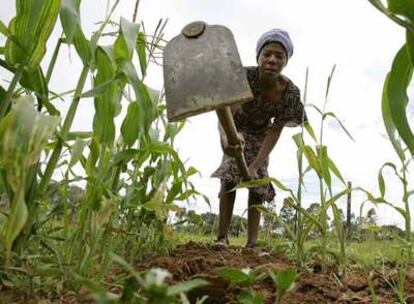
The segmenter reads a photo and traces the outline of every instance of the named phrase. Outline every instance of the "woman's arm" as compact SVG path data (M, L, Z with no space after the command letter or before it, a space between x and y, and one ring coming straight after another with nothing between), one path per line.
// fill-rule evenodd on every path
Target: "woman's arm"
M257 171L263 163L270 153L276 144L279 138L282 131L283 127L277 126L273 126L268 132L265 137L257 155L255 160L249 165L249 170L250 176L257 176Z
M223 152L231 156L233 156L243 150L244 144L244 139L241 133L237 133L237 135L239 139L240 144L236 145L229 145L226 134L225 133L220 123L221 122L218 122L218 126L220 138L220 141ZM240 105L236 104L231 106L230 105L231 112L234 118L235 111L236 112L240 107Z

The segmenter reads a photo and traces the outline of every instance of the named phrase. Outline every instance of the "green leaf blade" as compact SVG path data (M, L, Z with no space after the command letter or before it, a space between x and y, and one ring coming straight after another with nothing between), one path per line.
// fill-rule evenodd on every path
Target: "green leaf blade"
M30 67L35 67L39 65L46 51L46 43L53 29L56 22L60 7L60 0L45 0L43 1L29 0L23 1L16 1L16 8L17 16L10 22L9 31L13 38L9 37L6 43L6 49L5 53L6 61L11 65L15 67L19 65Z

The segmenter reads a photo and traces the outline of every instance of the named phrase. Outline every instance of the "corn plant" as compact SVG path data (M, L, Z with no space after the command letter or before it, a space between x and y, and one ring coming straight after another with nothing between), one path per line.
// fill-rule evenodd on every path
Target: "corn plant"
M218 270L218 274L230 282L230 287L241 286L243 289L238 298L239 303L246 304L263 304L265 300L263 295L254 291L253 287L255 283L262 279L263 279L267 276L259 266L255 269L246 268L242 269L225 267L223 267Z
M286 269L278 271L276 274L272 271L269 271L269 274L273 281L276 287L276 295L275 304L281 304L283 296L294 288L295 282L297 275L296 271L292 268L288 268Z
M174 285L169 285L166 281L167 278L171 276L169 272L163 269L155 268L148 271L143 275L135 271L132 266L120 257L112 254L112 259L117 263L124 267L131 275L132 280L128 280L124 287L123 293L119 298L118 303L136 303L137 301L140 303L149 303L160 304L181 303L185 304L190 302L189 301L185 294L194 289L208 285L208 282L202 279L197 278L186 282L180 282ZM207 297L203 297L202 299L197 300L197 303L203 303Z
M379 171L378 179L381 196L376 202L384 203L392 207L403 216L405 224L406 241L411 248L411 217L409 205L410 196L414 194L414 189L410 189L408 175L409 171L408 168L413 158L414 152L414 135L407 120L407 107L409 99L407 93L413 75L414 67L414 16L413 11L414 7L412 3L408 1L394 0L388 0L386 6L381 0L370 0L371 4L393 21L404 28L406 33L406 42L396 54L392 64L391 70L387 75L384 85L381 105L383 120L388 137L400 161L401 168L398 170L396 164L389 162L384 164ZM386 185L382 172L386 167L391 168L401 182L403 188L402 199L405 208L397 207L384 199L386 189Z
M6 198L9 208L0 215L0 239L4 252L2 259L6 266L17 265L35 274L47 266L52 277L75 289L91 278L97 282L102 282L112 263L111 252L119 252L128 260L140 259L150 252L168 247L164 234L166 218L170 210L176 210L174 203L198 194L187 178L198 171L194 168L186 168L174 148L174 140L185 124L166 124L162 90L149 89L144 82L147 68L162 48L165 22L161 20L152 35L147 35L143 26L124 18L113 20L112 16L120 0L108 1L107 15L89 38L83 33L81 22L80 0L17 1L16 16L7 26L0 22L0 34L6 38L6 45L0 48L0 67L9 71L13 75L7 88L0 87L0 104L1 196ZM73 47L82 64L75 90L61 93L53 92L49 84L59 60L62 45ZM93 97L95 112L92 131L77 132L72 126L80 101ZM40 65L45 51L45 45L58 19L64 32L56 42L51 60L45 73ZM55 103L56 98L71 99L67 114L60 113ZM80 183L85 186L75 204L70 198L71 188ZM118 129L115 122L125 105L127 110ZM41 258L26 259L27 255L40 252ZM100 44L104 35L108 44ZM89 81L92 87L85 88ZM28 276L31 285L33 276Z
M60 1L51 0L40 3L34 1L16 1L16 15L7 27L0 22L0 33L7 37L3 52L4 59L1 59L1 66L11 72L13 76L7 90L0 87L0 115L2 139L2 156L4 165L1 169L2 187L7 196L10 203L10 209L2 224L2 242L6 251L5 264L9 265L12 246L27 224L31 222L31 216L35 207L34 199L37 186L36 176L39 165L39 157L44 147L56 128L59 121L58 117L39 116L33 108L34 104L26 98L18 99L14 107L12 104L15 91L19 83L25 88L36 93L39 108L47 98L47 90L43 73L40 67L40 63L45 53L46 44L56 21L59 11Z
M341 122L334 113L326 110L331 83L335 69L334 65L328 78L324 104L321 110L316 105L308 104L308 106L316 110L321 115L321 119L319 137L317 138L310 126L306 126L310 135L317 143L314 149L309 145L304 142L303 133L303 127L301 133L297 134L293 138L298 148L297 152L298 156L299 184L303 184L303 175L312 170L317 174L319 181L320 206L319 221L322 237L321 253L322 259L324 262L327 250L328 218L327 212L330 207L333 211L335 227L336 227L339 240L342 264L345 262L345 237L343 228L343 224L339 215L339 210L335 203L336 201L350 190L346 189L335 195L332 192L332 174L346 186L344 178L332 159L329 157L327 147L324 143L324 123L326 119L331 117L337 121L345 133L352 139L352 137ZM304 172L302 168L302 155L305 155L307 161L309 166ZM299 202L301 197L301 187L298 187L298 193L297 197ZM297 233L301 234L300 224L298 224L299 229Z
M386 78L384 85L382 101L382 109L383 119L389 139L400 158L403 159L403 149L400 142L401 141L406 145L412 157L414 154L414 135L409 125L407 117L407 105L408 103L407 90L410 84L413 73L414 63L414 6L411 1L397 0L386 0L387 6L382 0L369 0L372 5L393 21L404 28L406 35L406 41L396 55L391 69Z

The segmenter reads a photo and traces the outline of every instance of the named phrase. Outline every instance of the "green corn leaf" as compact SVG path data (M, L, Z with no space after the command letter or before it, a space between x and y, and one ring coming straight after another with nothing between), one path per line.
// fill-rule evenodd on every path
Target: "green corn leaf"
M303 138L302 133L297 133L299 134L296 134L292 137L296 145L301 152L303 152L305 144Z
M96 86L90 90L83 93L78 97L82 98L97 97L105 94L111 85L113 85L116 80L117 79L110 79Z
M175 152L173 148L170 146L166 144L159 142L153 142L146 146L146 147L148 151L157 153L166 154L171 154Z
M238 298L238 303L243 304L264 304L265 302L265 297L263 294L255 292L242 291Z
M120 103L123 88L121 82L114 81L108 86L106 86L105 91L102 95L96 96L94 101L95 109L95 113L93 123L94 135L99 143L103 143L111 147L113 143L115 135L115 126L114 119L119 113L121 108ZM96 88L101 86L112 80L116 77L116 70L110 58L104 50L100 48L97 48L96 60L97 64L97 73L94 82L94 87Z
M323 228L321 224L315 217L312 213L308 212L308 211L297 204L295 204L292 202L288 200L285 202L289 205L288 206L293 208L297 211L299 212L306 217L309 221L313 223L314 223L322 232Z
M188 177L198 173L200 172L195 168L193 167L189 167L187 170L186 176Z
M353 189L351 188L347 188L345 189L331 197L326 203L327 208L333 204L340 198L344 195L348 194L348 193L352 192ZM368 194L365 190L364 192Z
M171 203L176 197L181 191L182 193L182 186L183 182L180 180L176 182L172 185L172 186L168 192L166 200L166 203Z
M70 159L69 167L71 167L75 165L81 158L83 156L83 152L85 148L85 147L89 145L90 141L86 140L83 140L78 138L75 142L72 147L71 156L71 161Z
M115 58L117 62L131 61L133 54L138 35L139 29L139 25L129 21L121 17L120 24L120 32L115 42L114 47L114 52Z
M195 189L190 189L185 191L181 194L175 198L175 200L180 201L188 200L191 197L197 194L199 194L200 193L194 190Z
M46 144L48 139L55 130L60 121L60 118L41 115L33 108L33 101L31 97L23 97L17 101L15 106L2 122L0 125L0 149L5 162L9 173L19 175L29 167L37 162L41 151ZM18 162L19 166L15 165Z
M170 296L174 296L183 293L189 292L191 290L204 286L208 285L210 284L206 281L202 279L197 278L192 280L178 283L168 288L167 295Z
M247 181L240 183L236 186L236 189L241 188L248 188L264 186L268 185L271 182L271 178L267 177L268 178L256 179Z
M88 176L93 176L95 173L96 175L95 166L97 161L99 157L100 151L99 145L96 139L96 138L93 137L89 146L89 148L90 152L86 163L85 168L86 171Z
M62 26L66 39L66 43L72 44L78 30L81 28L80 7L81 0L62 0L61 8L60 13L60 19Z
M81 131L77 132L69 132L67 138L68 141L75 140L79 138L80 139L84 139L91 138L93 136L93 132L84 131Z
M324 120L328 117L331 117L335 119L341 127L343 130L348 136L351 140L355 141L351 134L349 132L345 127L343 124L336 116L333 112L327 112L323 114L322 120Z
M62 3L60 11L60 18L63 30L65 34L67 44L73 44L84 65L88 65L90 62L92 51L90 42L86 39L81 27L80 6L81 0L62 0Z
M280 181L274 178L270 178L270 181L280 189L284 191L290 192L291 194L293 193L291 189L285 185Z
M406 33L406 42L408 54L411 61L411 65L414 66L414 32L409 30L407 30Z
M325 182L328 187L330 193L332 194L332 181L331 174L329 171L329 164L328 150L327 146L317 146L316 148L317 156L318 154L319 163L321 170L321 174Z
M414 154L414 135L411 130L407 119L406 107L408 103L407 88L410 84L413 72L413 66L409 57L407 45L404 45L397 54L394 60L391 71L388 75L386 83L384 87L384 94L386 95L388 104L382 109L390 112L386 114L390 116L393 124L397 130L399 135L407 146L413 156Z
M45 78L42 70L40 66L36 66L29 69L24 70L21 78L20 83L23 87L35 92L37 98L41 109L43 105L48 109L49 114L53 115L57 115L58 113L57 109L49 102L48 98L49 92L47 82Z
M414 24L414 1L412 0L387 0L388 4L388 10L392 13L406 17L412 21Z
M156 116L156 108L153 103L149 90L138 77L137 71L131 61L125 61L121 63L120 62L119 67L121 71L126 78L129 84L133 87L135 95L137 100L140 104L141 111L139 113L139 119L140 129L144 134L148 134L151 124L153 120Z
M333 160L328 156L327 157L328 167L331 172L345 185L346 185L345 179L343 177L340 171L337 167Z
M395 206L391 204L388 204L392 207L403 216L405 220L407 220L408 215L405 209L401 208L402 207Z
M379 170L378 177L378 183L380 191L381 197L384 198L386 189L385 182L382 172L383 167Z
M132 58L132 53L129 52L127 44L125 40L122 35L123 34L120 34L115 42L114 47L114 52L115 58L117 62L130 61Z
M311 137L314 141L317 141L317 139L314 131L311 125L307 120L304 124L304 127L307 132Z
M397 136L397 132L396 127L392 119L391 115L389 97L388 99L387 89L390 77L390 72L386 78L383 91L382 98L382 104L381 102L383 120L387 133L388 137L393 145L394 149L401 160L404 161L405 157L404 152L399 139Z
M123 140L128 146L132 146L138 138L140 130L139 117L140 108L140 104L137 102L131 102L128 107L127 114L122 124L121 128L121 132Z
M304 153L306 158L308 162L310 167L320 176L322 175L320 163L316 154L309 145L305 145L304 148Z
M127 162L133 159L141 150L137 149L124 149L119 152L115 154L112 160L112 166L117 166L123 162Z
M243 284L247 284L251 282L251 278L247 272L236 268L223 267L219 269L218 269L217 273L221 276L228 280L232 285Z
M144 32L140 32L139 31L136 45L136 49L138 56L140 64L141 73L144 78L145 74L146 76L147 64L146 46L147 46L146 36Z
M171 155L175 163L178 167L180 171L183 176L186 176L186 171L184 166L176 151L170 146L166 144L159 142L155 142L155 141L150 143L145 146L145 150L151 153L155 153L166 154Z
M12 246L15 240L19 235L23 229L27 221L28 215L28 210L24 198L24 187L21 187L14 195L11 204L11 209L9 215L4 223L2 223L0 227L1 239L6 252L6 265L8 264L11 256Z
M134 66L131 61L123 61L125 62L121 62L119 66L122 73L123 73L127 80L134 90L135 96L137 100L141 101L142 99L142 92L143 88L142 87L142 83L139 79L138 75Z
M11 35L6 25L0 20L0 33L7 37L11 36Z
M24 200L27 177L33 165L37 163L43 150L46 145L49 138L53 133L59 123L60 119L55 117L40 115L33 107L33 101L31 97L23 97L17 101L15 105L0 124L0 153L5 171L5 179L13 194L13 198L11 206L11 211L6 221L2 226L1 238L6 249L6 258L10 258L10 252L13 242L21 232L27 220L27 208Z
M46 0L42 1L34 0L16 0L16 15L10 23L9 28L10 33L13 37L13 39L8 38L6 45L6 50L5 54L6 60L10 65L16 67L20 65L28 67L35 67L39 65L46 51L46 43L53 29L59 12L60 4L60 0Z
M313 104L306 104L305 107L310 107L317 111L322 117L323 113L322 110L318 109L320 108Z
M343 221L340 215L340 213L339 208L335 205L337 204L333 204L331 205L334 217L334 223L336 227L338 234L341 239L343 239Z
M281 270L277 272L274 282L275 282L278 292L282 292L283 294L290 290L294 287L294 283L296 279L297 275L296 271L292 268L286 268L288 269Z

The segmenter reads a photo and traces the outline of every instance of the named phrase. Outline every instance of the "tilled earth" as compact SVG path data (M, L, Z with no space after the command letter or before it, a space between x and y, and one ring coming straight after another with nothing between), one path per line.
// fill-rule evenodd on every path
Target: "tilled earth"
M169 280L171 284L197 278L202 278L208 281L210 285L193 290L188 296L191 302L195 303L197 299L207 294L208 298L204 303L210 304L231 303L237 303L237 297L243 291L243 287L233 286L216 272L222 267L259 269L277 271L293 266L292 262L283 254L274 252L264 254L260 251L235 246L225 247L192 242L176 247L168 256L154 257L138 263L134 267L139 271L143 271L153 268L162 268L167 270L172 274ZM350 265L345 274L339 274L334 264L322 271L321 264L313 259L299 274L294 289L283 297L283 304L302 303L322 304L327 303L373 303L371 292L368 282L369 276L374 289L378 303L399 303L396 291L391 285L398 286L398 271L395 264L384 264L381 268L368 270L356 265ZM89 294L88 290L84 288L76 293L70 292L65 292L46 301L44 296L37 297L28 297L22 293L16 293L0 287L0 304L7 303L95 303ZM276 290L274 282L267 277L256 282L252 289L261 293L266 297L266 303L274 303ZM410 266L407 271L405 280L406 304L414 303L414 268ZM123 271L116 267L107 277L108 284L115 277ZM119 288L110 291L117 293L123 292Z
M172 274L171 283L197 278L202 278L210 282L210 285L194 290L189 296L193 302L204 295L210 296L205 303L236 303L237 296L242 290L238 287L231 287L228 282L217 274L217 270L222 267L243 268L248 267L252 269L260 266L264 269L268 268L277 271L293 265L285 255L278 253L263 254L263 252L245 248L231 246L227 248L219 246L190 242L184 245L179 246L168 256L154 258L135 265L140 270L158 267L165 269ZM398 303L398 298L396 293L390 285L398 283L398 272L393 264L385 266L380 270L369 271L356 266L349 269L345 274L339 275L334 266L328 268L323 274L321 264L314 260L298 276L294 289L283 298L283 304L296 303L372 303L372 298L368 280L371 272L371 281L376 293L378 303ZM260 292L266 296L266 303L273 303L275 298L275 286L269 277L258 282L254 286L254 290ZM410 267L406 276L405 287L407 298L405 303L414 303L414 269Z

